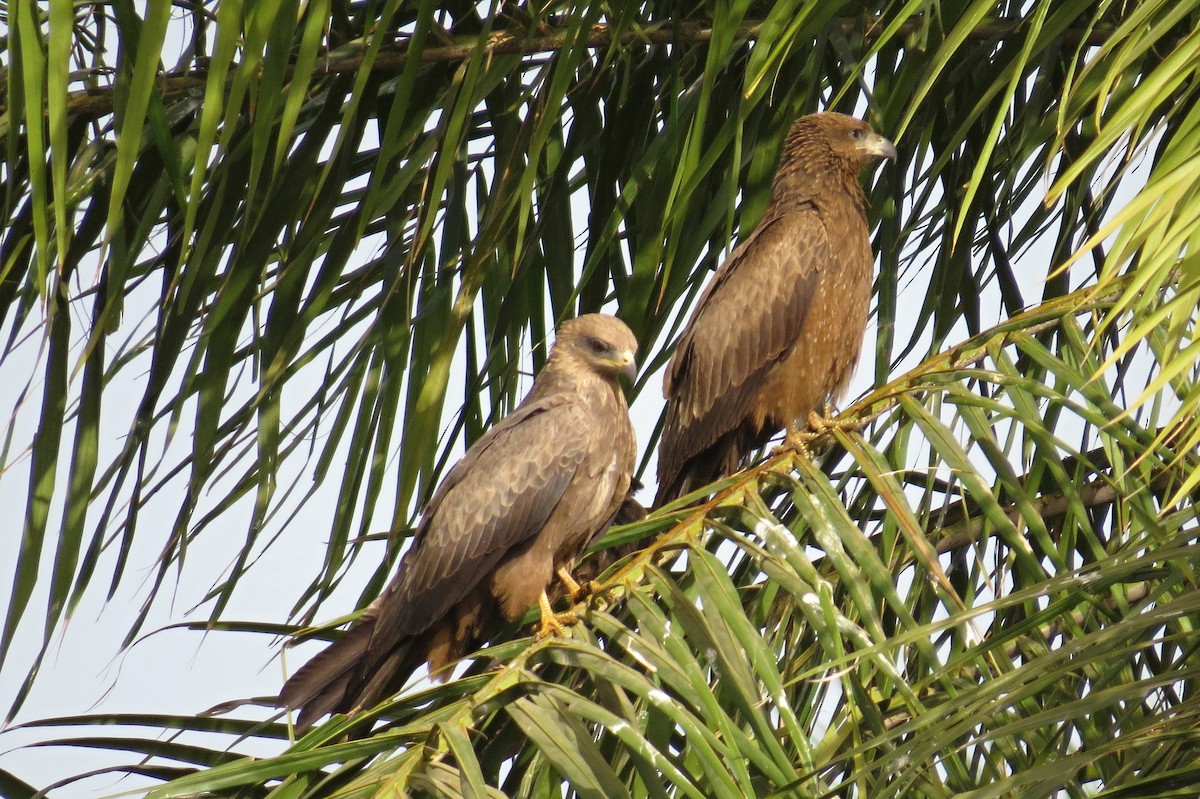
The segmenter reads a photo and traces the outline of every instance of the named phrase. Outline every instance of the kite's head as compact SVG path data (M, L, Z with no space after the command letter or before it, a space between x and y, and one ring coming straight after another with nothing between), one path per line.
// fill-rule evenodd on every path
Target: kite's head
M833 112L825 112L802 117L794 123L788 133L785 151L789 149L805 153L809 157L831 156L856 175L874 158L896 159L897 152L892 142L874 131L867 122L847 115ZM818 155L818 150L826 150Z
M637 342L631 330L617 318L606 314L587 314L565 322L560 326L555 347L556 351L568 350L574 358L600 374L614 377L618 374L625 374L631 381L635 380L637 369L636 359Z

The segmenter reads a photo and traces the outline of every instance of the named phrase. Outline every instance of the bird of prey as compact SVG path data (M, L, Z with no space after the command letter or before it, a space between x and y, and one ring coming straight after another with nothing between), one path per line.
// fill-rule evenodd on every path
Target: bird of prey
M765 212L756 228L723 262L707 286L682 333L664 379L667 412L659 449L656 507L737 470L743 458L783 428L791 445L802 445L800 425L820 426L819 406L839 398L856 365L867 320L874 264L859 175L873 158L896 158L894 146L863 121L839 113L819 113L798 118L788 130Z
M370 708L401 687L424 661L434 677L493 634L502 617L513 622L538 603L542 612L541 634L558 632L575 618L552 612L546 592L557 574L574 594L578 589L567 570L590 542L607 528L627 500L635 464L635 438L618 375L634 375L637 342L629 328L615 317L591 313L563 323L546 363L527 396L511 414L480 438L448 473L424 509L411 546L392 581L352 627L291 677L280 692L279 705L300 711L296 727L303 731L324 714Z

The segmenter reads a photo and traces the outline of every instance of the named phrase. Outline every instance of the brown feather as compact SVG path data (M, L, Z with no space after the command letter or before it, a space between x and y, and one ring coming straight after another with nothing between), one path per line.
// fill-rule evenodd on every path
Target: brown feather
M857 362L867 318L873 263L859 174L872 157L895 154L890 142L874 133L864 121L828 112L798 119L787 134L767 207L757 227L718 268L682 332L664 380L667 414L659 446L659 490L654 504L663 504L737 470L746 456L782 429L841 393Z
M618 374L631 368L637 342L627 327L616 318L592 313L564 323L548 360L527 396L511 414L478 440L451 470L424 509L411 546L392 581L355 626L292 676L280 692L279 703L290 709L301 708L297 729L304 730L324 714L372 707L401 687L424 662L435 679L445 676L445 669L493 634L502 616L511 622L524 614L552 581L557 567L570 566L595 536L601 534L627 499L636 453L634 435Z

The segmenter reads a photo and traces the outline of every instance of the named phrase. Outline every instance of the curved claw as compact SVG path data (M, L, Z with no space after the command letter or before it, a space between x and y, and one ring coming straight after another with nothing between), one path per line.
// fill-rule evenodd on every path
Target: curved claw
M573 613L555 613L551 607L546 592L543 590L539 598L539 607L541 611L541 620L535 635L535 640L541 640L552 635L560 637L565 637L568 627L572 626L580 621L579 617Z
M832 431L859 432L865 427L867 421L856 418L851 419L831 418L833 408L828 402L820 413L815 410L810 411L806 418L807 429L801 429L794 425L789 425L786 429L783 443L770 452L772 456L791 451L810 459L812 458L811 444Z
M845 432L860 432L866 425L867 421L859 418L846 418L840 417L832 418L833 408L831 404L826 404L821 413L810 411L806 420L809 428L817 435L821 435L833 430L839 430Z
M785 431L784 441L769 453L772 457L783 453L794 452L811 460L812 454L809 445L822 434L812 430L801 430L789 424Z

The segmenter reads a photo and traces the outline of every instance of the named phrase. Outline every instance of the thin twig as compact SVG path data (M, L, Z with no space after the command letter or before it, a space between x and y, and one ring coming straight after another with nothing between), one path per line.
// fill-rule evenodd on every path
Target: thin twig
M528 55L561 51L574 37L574 31L559 29L543 29L536 36L525 32L498 31L485 39L475 38L441 46L422 48L416 57L421 63L456 63L470 59L482 46L491 55ZM714 30L709 23L668 21L653 27L618 31L607 25L597 25L587 35L582 46L594 50L641 45L653 46L703 44L711 40ZM99 117L113 112L115 87L109 86L70 93L67 102L67 114L74 117ZM319 60L309 77L309 81L331 75L358 71L366 67L366 54L362 46L350 48L343 56L336 51ZM163 98L202 89L207 83L207 69L194 69L163 74L156 83ZM846 36L859 35L865 41L876 41L886 28L881 17L867 20L845 19L831 21L830 27ZM381 49L370 64L371 71L392 72L403 68L413 57L406 42ZM1109 39L1112 31L1106 27L1065 31L1061 38L1064 44L1098 46ZM986 41L1012 34L1020 28L1022 20L1014 20L978 25L967 37L972 40ZM903 23L892 37L897 40L922 32L927 23L918 17ZM742 23L736 30L735 38L746 41L758 40L762 21ZM285 80L292 80L290 68Z

